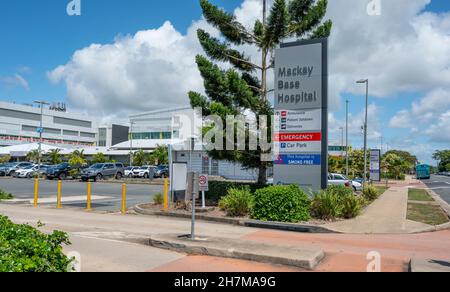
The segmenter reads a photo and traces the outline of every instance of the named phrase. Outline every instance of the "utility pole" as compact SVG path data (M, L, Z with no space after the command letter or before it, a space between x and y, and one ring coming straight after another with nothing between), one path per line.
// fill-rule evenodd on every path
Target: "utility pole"
M346 176L350 175L349 174L349 147L348 132L349 114L349 105L350 101L348 100L346 100Z
M130 121L130 167L134 166L133 165L133 128L134 122L132 121Z
M366 101L365 114L364 133L364 183L366 182L367 178L367 150L368 122L368 105L369 85L369 81L370 80L366 79L364 80L360 80L356 82L359 84L366 84Z
M50 104L44 101L34 101L34 103L39 105L40 109L40 125L38 130L39 134L39 139L38 158L38 168L39 174L41 169L42 143L43 125L43 109L44 105L48 105Z

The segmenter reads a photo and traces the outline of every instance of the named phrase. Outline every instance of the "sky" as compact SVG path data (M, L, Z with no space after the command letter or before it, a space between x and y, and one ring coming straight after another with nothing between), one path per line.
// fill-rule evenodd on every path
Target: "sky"
M125 121L130 113L189 104L186 93L190 90L202 91L203 85L194 60L202 50L196 38L196 30L201 27L218 36L217 31L206 23L202 16L198 0L149 1L145 0L81 0L81 16L69 16L65 9L70 0L2 0L0 4L0 101L29 103L36 99L68 103L69 110L92 114L104 119ZM363 140L360 128L363 124L365 96L365 87L354 82L367 77L370 83L369 130L369 147L376 148L390 149L407 150L418 156L422 162L433 163L432 154L436 149L450 149L450 0L380 0L380 15L368 15L366 6L373 0L330 0L326 18L333 21L329 55L330 139L337 142L341 140L341 127L345 127L345 100L349 99L349 133L351 146L361 147ZM250 27L262 15L261 0L210 0L215 4L234 14L245 26ZM241 47L257 60L260 54L255 50Z

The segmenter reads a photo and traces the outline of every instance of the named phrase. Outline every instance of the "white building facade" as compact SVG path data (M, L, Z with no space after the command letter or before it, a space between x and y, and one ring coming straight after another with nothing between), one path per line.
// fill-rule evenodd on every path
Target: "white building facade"
M42 117L43 127L43 143L63 147L95 146L98 129L95 120L89 117L67 112L63 112L44 108ZM11 104L11 103L0 102L0 146L8 146L40 142L38 129L40 125L41 115L41 110L38 106Z

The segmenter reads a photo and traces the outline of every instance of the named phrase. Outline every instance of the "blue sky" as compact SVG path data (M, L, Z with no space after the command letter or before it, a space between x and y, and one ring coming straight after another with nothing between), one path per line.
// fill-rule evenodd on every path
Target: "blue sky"
M39 1L19 0L3 0L0 4L0 32L2 39L0 50L0 100L26 103L38 98L53 101L66 101L81 111L88 110L73 102L74 93L69 84L70 74L79 67L67 67L77 50L82 50L92 44L106 45L120 43L117 38L129 36L131 39L137 32L153 29L180 35L188 39L187 33L194 23L201 19L201 11L197 0L150 1L146 0L82 0L82 17L71 17L66 14L66 6L70 0L43 0ZM449 148L450 140L437 141L429 135L419 135L429 129L439 129L436 121L416 121L415 129L408 129L404 127L392 127L392 118L402 111L413 113L412 103L418 103L433 90L434 82L415 88L408 83L400 89L380 90L371 95L370 103L376 108L376 117L371 128L384 135L384 141L390 144L392 148L400 148L411 139L417 146L417 154L423 161L431 162L431 150L436 149ZM332 107L335 123L331 125L331 140L340 140L340 133L338 129L345 117L343 100L347 98L351 100L350 108L351 118L361 116L364 105L364 88L348 81L335 93L333 88L330 93L336 96ZM450 2L446 0L434 0L424 10L435 15L441 15L450 11ZM232 12L242 4L244 0L213 0L214 3ZM51 82L47 74L59 66L65 66L66 70L60 77L60 82ZM354 129L351 135L352 145L361 146L362 138ZM336 34L344 32L345 22L335 19ZM379 145L380 139L375 132L370 142L372 147ZM405 15L405 23L409 22L407 16L417 20L417 15L425 13L416 11L409 16ZM170 21L171 27L162 28L165 21ZM115 114L111 109L101 113L107 115ZM107 106L99 101L96 105L100 109ZM407 5L405 0L391 0ZM336 9L329 14L339 16ZM381 88L381 82L376 82L377 88ZM340 49L347 50L353 49L349 46ZM333 77L339 79L340 71ZM250 3L258 0L246 0ZM419 3L425 0L413 0ZM380 61L380 67L386 65ZM385 86L396 88L390 84ZM438 113L444 115L446 111ZM185 39L187 47L189 42ZM436 114L435 119L440 119ZM376 74L381 80L385 80Z

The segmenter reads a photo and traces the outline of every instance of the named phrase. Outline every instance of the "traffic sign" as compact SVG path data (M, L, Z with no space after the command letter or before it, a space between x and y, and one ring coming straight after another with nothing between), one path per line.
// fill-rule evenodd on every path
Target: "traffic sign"
M207 174L201 174L199 177L199 191L204 192L209 191L209 178Z

